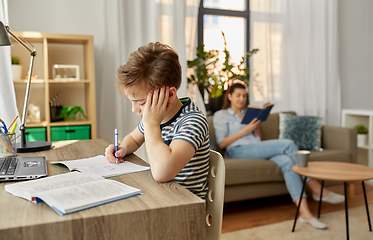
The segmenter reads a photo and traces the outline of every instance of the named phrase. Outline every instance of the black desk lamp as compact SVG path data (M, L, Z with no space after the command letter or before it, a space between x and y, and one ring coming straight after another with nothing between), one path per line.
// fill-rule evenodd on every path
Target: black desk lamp
M47 150L51 148L52 146L51 142L40 141L30 142L26 142L26 136L25 132L26 128L26 122L29 103L30 95L31 79L34 61L34 57L37 55L35 49L31 49L26 43L16 36L9 30L9 26L5 25L0 21L0 46L11 46L12 44L10 40L9 35L22 46L31 53L31 59L29 69L26 91L23 110L22 121L20 128L21 138L21 146L17 148L17 152L21 153L41 151Z

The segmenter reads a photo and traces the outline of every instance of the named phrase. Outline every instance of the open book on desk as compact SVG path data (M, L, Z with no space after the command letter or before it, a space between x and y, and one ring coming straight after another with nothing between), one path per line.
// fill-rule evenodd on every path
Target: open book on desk
M56 164L62 164L69 168L70 171L78 171L82 173L87 173L94 174L105 177L111 177L126 174L142 171L145 171L151 168L139 165L138 165L128 161L123 161L125 162L118 164L109 163L105 156L99 155L94 157L76 160L65 161L51 162L49 163Z
M251 122L254 118L256 118L262 122L264 122L268 117L272 108L273 108L274 104L268 103L267 103L262 106L263 107L248 106L244 117L242 121L240 122L243 124L247 124Z
M70 173L61 174L35 180L5 185L5 191L13 195L27 199L36 203L43 201L59 214L63 215L90 208L116 201L142 194L140 190L114 180L106 179L100 176L75 172L68 172Z

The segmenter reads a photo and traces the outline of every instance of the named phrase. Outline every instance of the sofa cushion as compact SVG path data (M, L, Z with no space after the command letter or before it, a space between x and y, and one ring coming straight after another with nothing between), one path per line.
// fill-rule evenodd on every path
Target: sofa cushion
M321 117L305 116L294 116L294 115L279 113L279 139L289 139L293 140L300 150L319 150L321 145Z
M273 182L284 181L282 173L279 167L275 163L268 160L262 159L233 159L225 158L226 174L226 179L225 184L228 185L244 184L248 183L267 182Z
M276 139L278 139L279 135L279 113L273 113L269 115L266 121L262 122L261 121L260 128L263 138L263 140ZM295 112L285 112L283 113L295 115Z
M230 185L225 188L224 202L233 202L259 198L275 196L282 195L289 195L290 200L290 196L284 183L285 182L262 182L260 183L245 184L235 185Z
M346 150L342 150L328 149L329 150L317 151L311 151L310 157L309 160L312 161L326 161L345 162L351 162L351 152L350 152Z
M280 169L275 163L268 160L262 159L233 159L225 158L226 174L226 178L225 185L231 185L266 182L284 182L284 178ZM311 151L310 157L309 161L331 161L346 162L350 162L351 157L349 152L344 150L326 150L322 151Z

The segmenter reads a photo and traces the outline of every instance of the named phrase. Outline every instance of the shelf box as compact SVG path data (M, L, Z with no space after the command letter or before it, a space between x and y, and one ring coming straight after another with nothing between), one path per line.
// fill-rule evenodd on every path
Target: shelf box
M91 138L91 136L90 131L91 133L90 125L79 125L77 126L61 126L51 127L51 141L75 140L86 140Z
M25 129L26 139L27 142L40 141L46 141L46 128L44 127L33 127L31 128L29 127Z

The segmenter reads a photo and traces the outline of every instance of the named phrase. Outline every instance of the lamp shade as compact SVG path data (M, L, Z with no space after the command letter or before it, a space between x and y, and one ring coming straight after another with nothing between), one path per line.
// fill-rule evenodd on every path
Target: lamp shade
M0 46L11 46L12 44L6 29L3 23L0 20Z

